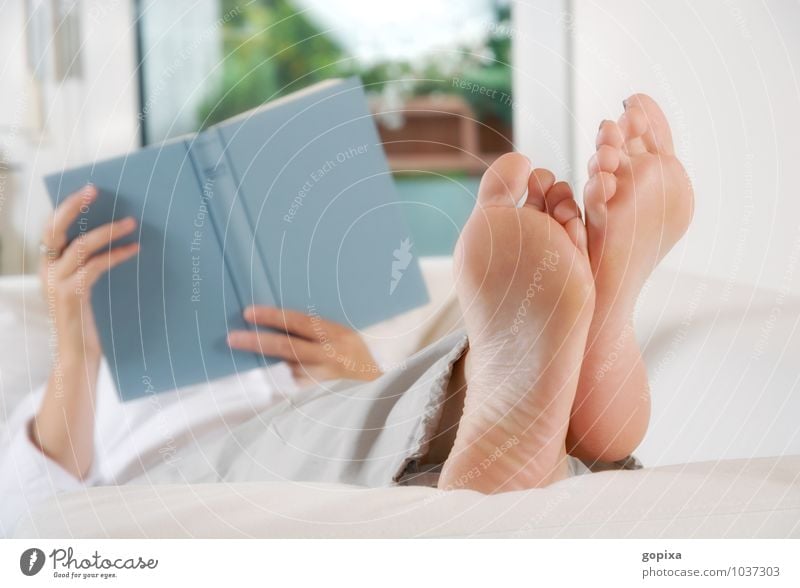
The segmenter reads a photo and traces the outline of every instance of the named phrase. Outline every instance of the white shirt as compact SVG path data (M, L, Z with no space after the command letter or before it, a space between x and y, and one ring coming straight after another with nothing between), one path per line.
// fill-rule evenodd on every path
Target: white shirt
M283 364L242 373L223 379L123 403L118 398L108 366L103 360L98 378L95 435L95 453L92 467L86 479L79 480L42 454L30 441L29 425L41 402L44 386L27 396L13 412L0 440L0 536L10 536L19 518L26 514L38 503L58 493L75 491L89 485L119 485L140 476L157 463L170 460L179 449L215 434L223 434L230 428L251 418L297 390L289 369Z

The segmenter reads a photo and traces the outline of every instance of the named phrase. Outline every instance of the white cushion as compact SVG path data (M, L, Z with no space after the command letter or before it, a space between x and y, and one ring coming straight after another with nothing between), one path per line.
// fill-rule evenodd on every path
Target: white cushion
M19 524L15 536L19 538L83 538L116 537L126 538L237 537L282 538L290 537L335 538L376 537L686 537L800 537L800 456L769 459L723 461L631 471L616 471L574 477L542 489L488 496L470 491L443 492L423 487L368 489L337 485L288 483L217 484L184 486L133 486L98 488L52 499Z
M42 384L46 379L49 372L50 360L50 342L46 304L40 292L38 279L34 276L9 276L0 278L0 361L0 427L4 423L19 401L33 389Z

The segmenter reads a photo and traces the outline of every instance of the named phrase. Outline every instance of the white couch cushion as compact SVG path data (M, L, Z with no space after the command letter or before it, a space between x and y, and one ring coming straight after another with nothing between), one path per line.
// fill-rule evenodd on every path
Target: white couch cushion
M420 487L369 489L337 485L289 483L269 483L107 487L59 497L45 504L17 526L16 538L82 538L115 537L127 538L236 537L282 538L371 537L665 537L800 537L800 456L769 459L722 461L631 471L616 471L573 477L544 489L487 496L471 491L444 492Z
M44 382L49 372L50 361L49 332L46 305L40 293L38 279L34 276L13 276L0 278L0 371L0 427L4 423L19 401L33 389Z

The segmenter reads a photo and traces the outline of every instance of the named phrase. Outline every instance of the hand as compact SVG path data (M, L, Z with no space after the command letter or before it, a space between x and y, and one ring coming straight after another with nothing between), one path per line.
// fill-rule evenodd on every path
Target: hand
M317 315L307 315L300 312L264 306L252 306L245 310L244 317L247 322L279 331L232 331L227 339L232 348L285 359L298 383L307 383L337 379L374 380L382 374L365 343L358 333L342 325L323 319Z
M43 252L40 271L42 286L56 335L54 364L40 408L29 428L29 438L48 457L78 478L85 477L91 466L94 453L94 420L95 390L101 355L101 349L90 304L91 289L97 279L110 269L133 257L138 252L138 243L108 249L112 242L135 231L136 221L129 218L91 230L67 243L68 229L97 197L96 187L88 186L82 190L69 196L56 210L42 237Z
M112 268L135 256L138 250L138 243L130 244L108 250L110 243L133 232L136 227L136 219L128 218L99 227L80 235L67 245L68 230L97 197L97 189L93 186L87 186L81 190L71 195L56 209L42 236L43 252L39 271L43 292L51 314L57 336L57 350L60 356L99 358L101 353L100 345L90 305L90 296L92 287L99 277Z

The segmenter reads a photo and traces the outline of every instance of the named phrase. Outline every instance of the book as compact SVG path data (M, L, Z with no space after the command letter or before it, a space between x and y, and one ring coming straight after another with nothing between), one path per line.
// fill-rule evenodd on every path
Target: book
M70 240L103 224L132 215L140 221L136 233L111 245L139 240L139 254L102 277L92 288L92 307L102 346L122 400L129 400L214 379L273 363L275 359L229 349L226 339L229 330L252 328L241 316L247 305L258 304L296 310L360 329L426 303L428 296L386 159L361 83L356 78L325 81L193 134L118 157L48 175L44 179L54 206L89 182L96 186L100 194L69 231Z

